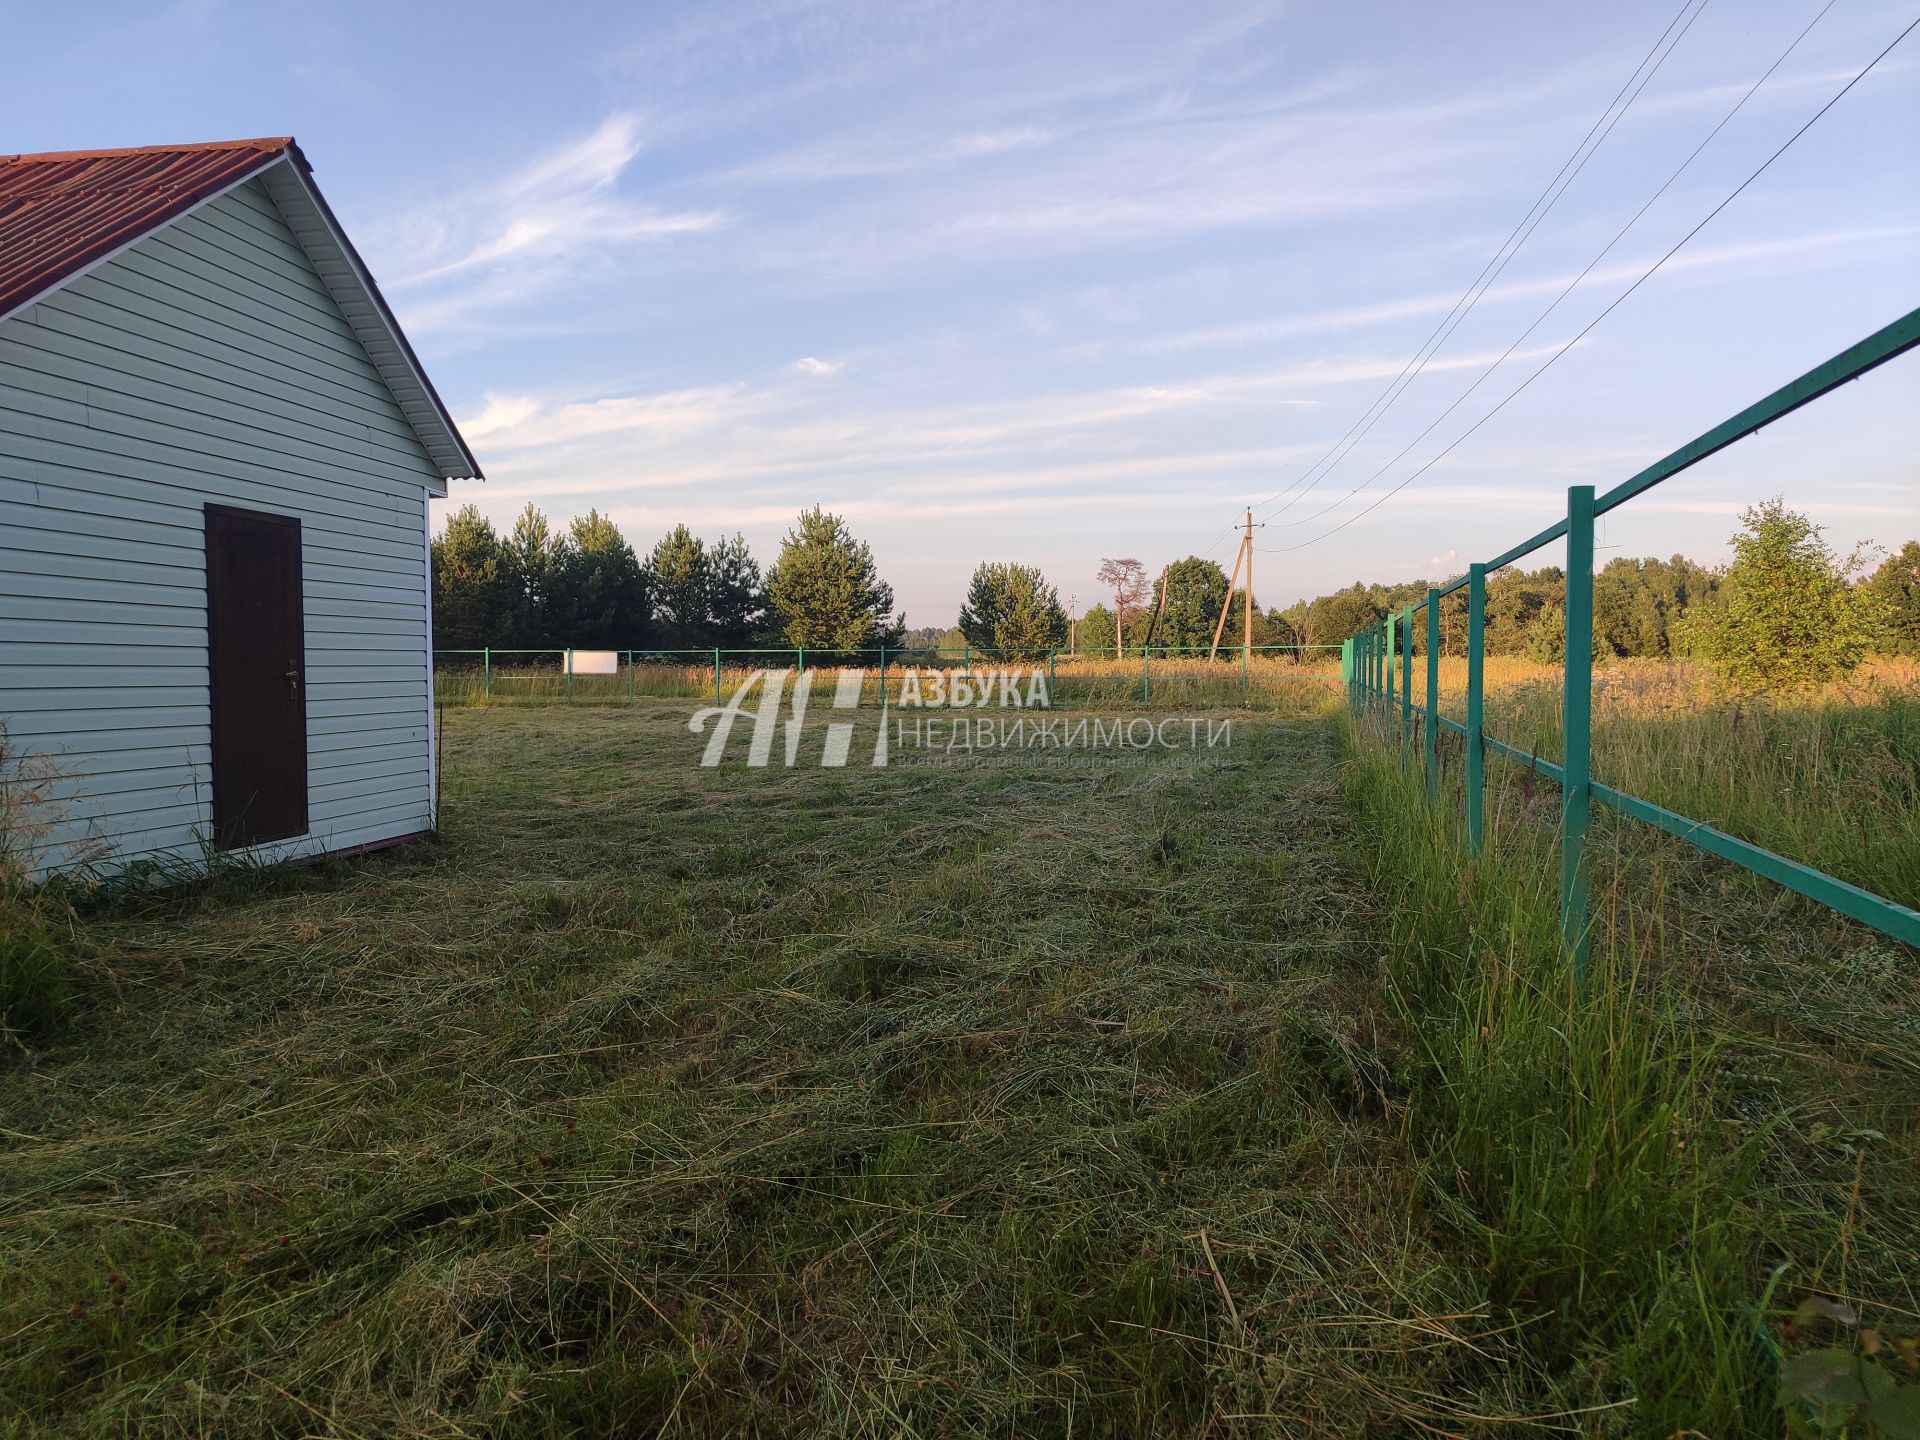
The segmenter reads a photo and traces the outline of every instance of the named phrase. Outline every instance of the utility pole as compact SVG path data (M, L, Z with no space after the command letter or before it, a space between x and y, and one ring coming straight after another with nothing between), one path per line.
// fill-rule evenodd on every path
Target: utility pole
M1245 537L1243 542L1246 558L1246 588L1244 593L1243 666L1250 665L1253 594L1253 548L1252 539L1253 523L1249 506L1245 515Z
M1253 550L1252 533L1256 526L1249 507L1244 523L1245 531L1238 550L1209 653L1209 660L1215 658L1231 606L1232 591L1244 568L1245 574L1245 589L1243 593L1243 659L1250 664L1253 598L1252 583Z
M1070 655L1077 654L1077 595L1070 596Z

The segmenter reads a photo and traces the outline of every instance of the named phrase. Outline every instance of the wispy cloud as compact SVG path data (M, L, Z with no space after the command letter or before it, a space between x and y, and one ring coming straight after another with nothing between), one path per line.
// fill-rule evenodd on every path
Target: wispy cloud
M903 176L1045 147L1059 137L1055 130L1032 124L977 129L933 140L919 139L878 144L864 138L850 143L825 143L772 156L728 173L724 178L735 181L799 183Z
M812 356L807 356L793 362L788 369L798 374L817 377L829 377L840 373L844 366L844 362L830 361Z
M373 232L398 276L389 285L410 328L428 330L456 325L483 312L526 301L589 277L634 247L713 229L724 222L720 209L669 210L619 193L622 177L643 149L642 128L636 115L621 113L609 116L590 134L555 148L495 184L411 209L405 219L376 227Z
M1162 354L1242 345L1363 328L1405 319L1445 314L1460 301L1460 292L1435 292L1388 301L1325 309L1156 334L1131 341L1082 343L1067 352L1083 356L1115 351L1137 354ZM1903 225L1816 232L1684 251L1662 265L1663 273L1728 269L1747 263L1807 256L1829 261L1845 251L1888 242L1911 241L1920 234L1920 226ZM1555 296L1574 282L1575 273L1564 273L1494 284L1478 299L1479 306ZM1649 256L1591 270L1579 283L1582 290L1615 285L1638 278L1658 257Z
M743 387L735 385L685 389L644 396L611 397L549 406L530 396L488 396L485 410L471 421L459 421L463 434L470 438L483 437L494 451L555 449L606 436L621 436L641 447L681 440L712 429L723 420L741 421L749 410L765 404L743 396Z
M1272 417L1319 408L1319 392L1392 377L1401 361L1375 358L965 404L909 404L890 394L835 388L830 400L804 375L754 386L745 383L578 400L492 395L462 430L491 457L488 499L604 496L626 490L677 490L690 496L723 481L746 502L769 486L815 497L826 482L843 498L881 486L890 497L941 495L959 487L971 493L1032 494L1061 485L1200 478L1230 472L1257 486L1327 440ZM1196 445L1195 439L1228 425L1238 434L1292 432L1285 442ZM1440 372L1486 366L1496 355L1476 353L1436 361ZM1550 353L1545 346L1515 353L1521 362Z

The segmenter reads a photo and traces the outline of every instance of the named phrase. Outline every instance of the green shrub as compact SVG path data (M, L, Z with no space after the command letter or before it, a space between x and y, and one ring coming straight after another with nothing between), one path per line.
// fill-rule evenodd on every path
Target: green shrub
M1821 528L1776 498L1745 510L1742 531L1732 539L1736 557L1714 602L1685 622L1692 653L1708 662L1726 683L1745 691L1810 688L1853 672L1866 657L1885 613L1880 596L1866 587L1851 586L1850 579L1865 561L1863 551L1840 557L1822 538Z

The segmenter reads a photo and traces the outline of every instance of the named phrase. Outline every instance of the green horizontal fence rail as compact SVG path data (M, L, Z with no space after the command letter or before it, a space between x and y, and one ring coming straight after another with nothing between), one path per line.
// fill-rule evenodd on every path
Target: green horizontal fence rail
M1577 975L1586 973L1591 930L1587 909L1587 835L1594 803L1689 843L1908 945L1920 947L1920 912L1591 778L1594 520L1732 444L1920 344L1920 309L1916 309L1697 437L1602 495L1591 486L1569 487L1566 515L1537 534L1437 588L1401 612L1388 614L1343 643L1342 676L1355 713L1377 716L1405 753L1412 751L1414 723L1411 695L1413 616L1425 609L1427 646L1426 694L1420 715L1428 795L1438 798L1438 734L1444 730L1462 738L1466 761L1464 808L1469 848L1477 854L1485 844L1484 757L1487 750L1525 764L1561 787L1559 907L1562 946ZM1485 598L1488 575L1563 537L1568 546L1561 763L1553 763L1484 733ZM1439 604L1461 588L1467 590L1468 636L1465 724L1438 712ZM1395 659L1401 670L1396 693Z
M765 669L807 669L810 655L816 668L863 669L876 677L883 692L890 678L910 669L958 674L971 680L981 669L1037 671L1045 666L1050 697L1060 679L1119 679L1110 672L1075 676L1075 667L1141 663L1136 695L1142 707L1151 705L1154 662L1186 664L1176 678L1237 678L1242 705L1251 702L1255 658L1295 663L1264 666L1257 679L1326 684L1330 675L1310 663L1319 658L1341 655L1340 680L1348 680L1347 646L1329 644L1241 646L1128 646L1124 651L920 646L878 647L849 651L810 651L801 647L711 647L435 648L435 682L477 681L481 697L510 696L517 686L548 682L558 698L572 703L580 694L598 702L637 699L636 674L645 667L670 667L710 676L714 704L724 703L723 674ZM577 654L614 655L616 672L581 673L571 658ZM593 683L575 689L575 678Z

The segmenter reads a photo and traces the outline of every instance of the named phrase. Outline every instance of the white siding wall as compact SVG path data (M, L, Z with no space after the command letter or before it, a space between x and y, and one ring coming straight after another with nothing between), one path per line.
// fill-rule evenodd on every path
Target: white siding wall
M210 830L209 711L203 504L210 501L296 517L302 522L308 698L310 836L260 848L273 854L344 848L425 830L432 824L424 543L427 492L444 493L435 469L274 206L255 181L169 226L0 326L0 712L16 745L49 757L69 777L57 846L104 840L119 862L163 852L193 853Z

